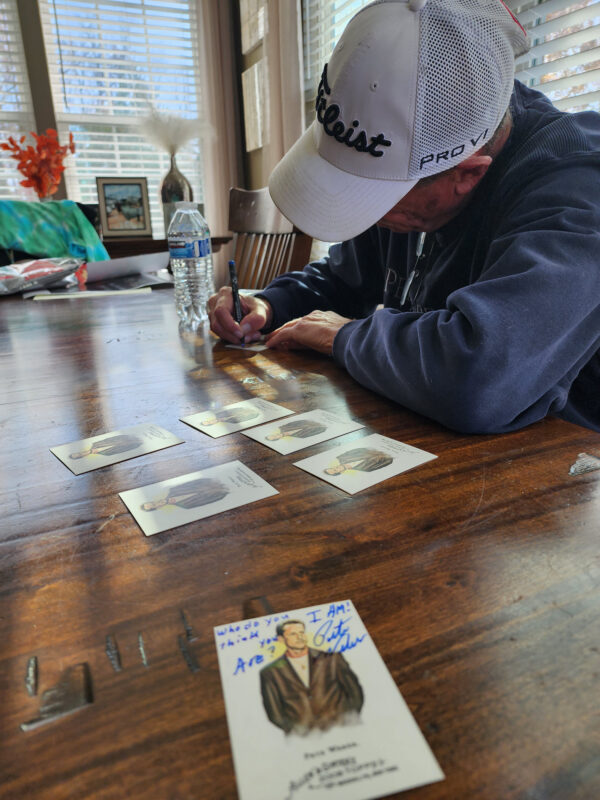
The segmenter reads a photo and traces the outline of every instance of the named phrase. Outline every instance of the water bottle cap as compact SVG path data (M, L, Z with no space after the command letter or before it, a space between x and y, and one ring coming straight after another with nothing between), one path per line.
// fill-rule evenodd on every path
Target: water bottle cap
M197 204L193 202L187 201L178 201L174 204L177 209L197 209Z

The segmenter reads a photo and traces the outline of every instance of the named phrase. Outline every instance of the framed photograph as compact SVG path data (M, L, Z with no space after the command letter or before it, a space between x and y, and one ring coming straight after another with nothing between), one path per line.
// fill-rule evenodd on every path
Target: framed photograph
M151 237L152 235L147 183L147 179L142 177L125 178L121 177L96 177L98 197L100 224L103 238L146 237Z

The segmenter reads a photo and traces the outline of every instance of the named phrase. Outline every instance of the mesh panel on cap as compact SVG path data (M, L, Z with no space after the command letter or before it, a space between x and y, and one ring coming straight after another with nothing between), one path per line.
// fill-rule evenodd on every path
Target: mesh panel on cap
M508 105L513 86L514 60L510 26L518 27L499 0L430 0L420 13L420 27L419 76L415 120L414 144L409 167L409 178L419 178L451 168L482 147L495 131Z

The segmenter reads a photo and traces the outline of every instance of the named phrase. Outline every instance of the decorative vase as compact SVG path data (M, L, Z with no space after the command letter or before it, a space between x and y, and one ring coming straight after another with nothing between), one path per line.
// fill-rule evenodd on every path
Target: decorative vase
M179 170L177 166L174 153L172 153L170 169L164 177L160 187L160 191L163 208L163 212L165 231L165 237L167 234L169 225L175 209L175 203L179 201L193 201L193 191L189 182L186 178Z

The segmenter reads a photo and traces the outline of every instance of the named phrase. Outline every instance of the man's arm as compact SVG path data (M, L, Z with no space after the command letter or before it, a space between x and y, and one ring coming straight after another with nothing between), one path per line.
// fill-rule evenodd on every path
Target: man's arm
M274 311L268 330L275 330L288 321L303 317L314 311L331 311L342 317L350 319L368 316L382 300L385 274L381 242L374 227L354 239L333 245L324 259L309 264L300 272L283 273L264 290L258 293L257 297L268 301Z
M348 319L367 316L381 300L384 279L379 239L372 229L353 240L332 246L328 256L321 260L307 265L304 270L286 273L278 277L264 290L254 295L240 295L243 317L240 325L233 319L233 305L230 287L223 287L209 299L208 308L212 330L224 339L237 343L244 335L249 342L258 339L262 331L273 331L288 321L305 316L314 311L333 312L337 315L335 333L340 328L338 317L345 323ZM317 337L304 345L331 354L331 341L326 345L318 330ZM277 346L286 346L280 341Z
M599 203L600 163L595 154L575 155L538 161L537 171L507 181L512 194L497 192L484 218L469 208L463 215L462 245L453 244L438 257L446 263L446 274L457 273L458 279L444 302L436 283L414 302L445 304L428 311L401 311L391 308L380 309L362 319L337 321L316 319L315 313L285 325L268 341L273 346L322 348L314 345L327 336L326 348L333 339L333 356L359 383L453 429L471 433L491 433L515 430L554 413L600 429L600 410L588 385L584 399L570 392L572 384L593 357L600 371L600 207Z
M266 336L266 341L269 347L280 349L312 349L327 355L333 355L333 344L336 336L340 329L351 320L341 316L332 311L313 311L307 315L290 321Z
M600 165L592 158L569 165L567 158L528 178L521 191L514 191L509 207L497 204L497 223L476 281L450 293L443 309L421 313L381 309L368 318L350 322L340 330L334 341L334 357L359 383L449 427L466 432L502 432L517 429L563 409L574 379L600 347L600 211L599 202ZM477 246L477 231L471 231L473 248Z

